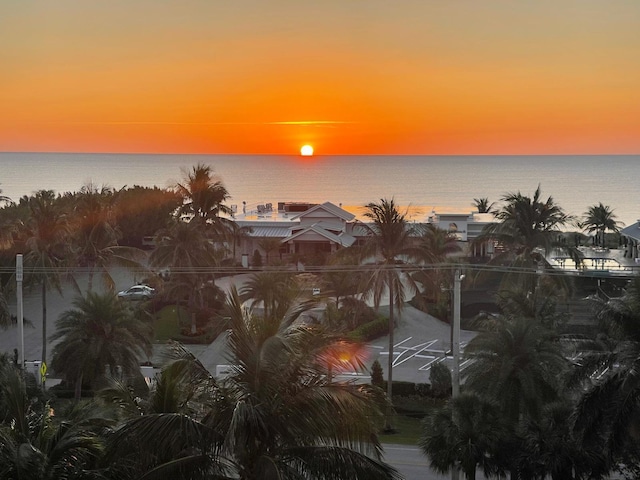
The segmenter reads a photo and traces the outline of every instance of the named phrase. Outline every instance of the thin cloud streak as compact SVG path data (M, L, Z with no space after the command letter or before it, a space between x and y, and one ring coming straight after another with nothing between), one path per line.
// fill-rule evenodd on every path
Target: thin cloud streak
M162 121L52 121L36 122L43 124L87 125L182 125L189 126L208 125L212 126L219 125L265 125L298 126L325 126L342 125L362 123L363 122L345 121L319 120L314 121L283 121L261 122L184 122Z

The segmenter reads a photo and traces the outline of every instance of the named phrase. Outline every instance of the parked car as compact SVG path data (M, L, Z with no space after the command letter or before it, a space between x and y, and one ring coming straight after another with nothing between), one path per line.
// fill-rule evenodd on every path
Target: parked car
M121 291L117 293L118 298L129 300L147 300L153 297L156 293L155 289L147 285L136 285L131 287L126 290Z

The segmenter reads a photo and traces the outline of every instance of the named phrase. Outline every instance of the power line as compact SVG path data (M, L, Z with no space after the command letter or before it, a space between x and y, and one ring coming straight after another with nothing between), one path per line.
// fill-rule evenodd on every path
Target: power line
M219 275L233 275L262 273L285 274L313 273L317 274L334 273L363 273L381 271L400 271L405 273L428 272L436 271L445 272L452 272L459 269L469 272L481 272L511 274L524 274L554 276L561 276L602 277L605 272L611 274L612 270L585 270L567 271L551 268L538 268L509 265L500 265L469 263L441 263L429 264L407 263L405 264L357 264L313 266L305 266L303 270L298 270L293 267L279 266L273 266L253 267L249 269L242 267L208 266L170 267L170 275L206 274ZM148 275L158 275L152 268L102 267L97 268L85 267L25 267L23 272L27 275L46 275L55 274L60 275L91 274L100 275L105 270L109 272L126 271L133 274ZM627 268L612 271L619 275L611 276L632 276L639 271L639 267L625 267ZM11 274L15 272L15 267L0 267L0 274Z

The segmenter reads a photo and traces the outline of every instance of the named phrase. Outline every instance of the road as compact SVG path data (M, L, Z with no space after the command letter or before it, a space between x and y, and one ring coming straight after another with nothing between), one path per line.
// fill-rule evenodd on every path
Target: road
M417 447L393 444L384 444L384 460L388 463L392 465L403 475L406 480L442 480L450 478L450 475L444 476L436 473L430 469L427 458Z

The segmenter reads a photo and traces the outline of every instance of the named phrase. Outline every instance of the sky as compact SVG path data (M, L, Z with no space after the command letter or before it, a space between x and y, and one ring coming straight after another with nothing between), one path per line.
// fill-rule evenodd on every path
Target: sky
M320 154L640 154L640 0L208 0L9 0L0 2L0 151L252 154L295 154L308 143Z

